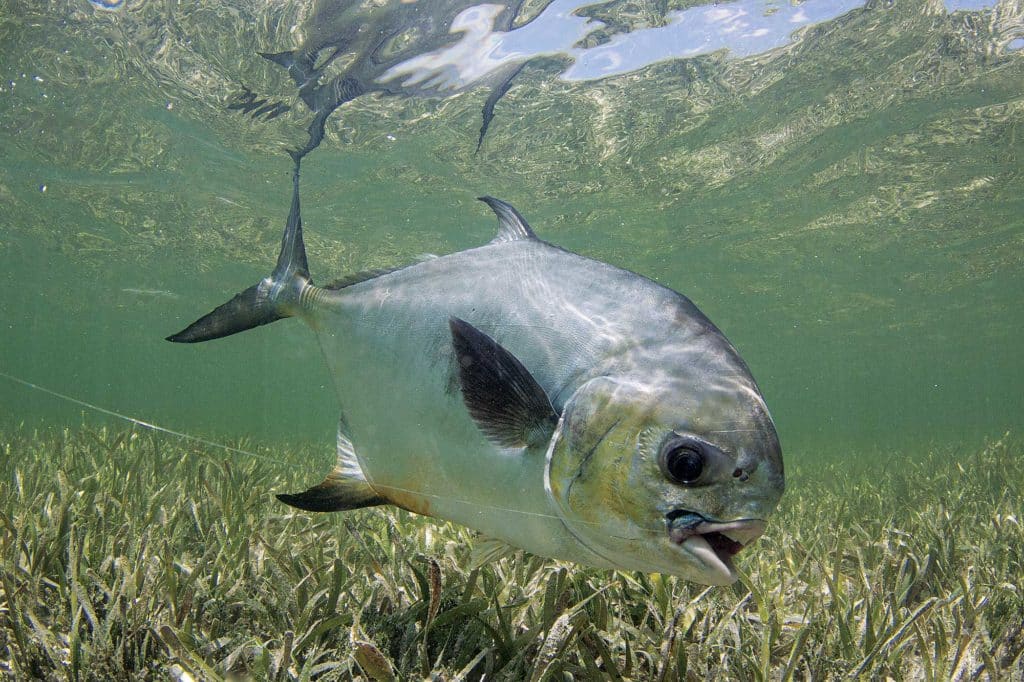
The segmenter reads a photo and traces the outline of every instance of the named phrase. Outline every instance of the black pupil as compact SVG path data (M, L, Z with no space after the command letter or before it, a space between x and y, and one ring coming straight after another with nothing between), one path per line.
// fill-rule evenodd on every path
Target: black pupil
M668 453L666 467L670 476L678 482L689 483L696 481L701 475L703 467L703 459L697 451L689 447L680 447Z

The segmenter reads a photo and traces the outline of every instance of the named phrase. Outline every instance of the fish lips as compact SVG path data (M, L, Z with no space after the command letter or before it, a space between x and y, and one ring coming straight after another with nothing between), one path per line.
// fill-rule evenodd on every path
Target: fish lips
M706 570L704 577L713 585L727 585L737 581L738 575L732 560L736 554L763 534L766 526L763 519L742 519L726 522L711 521L697 513L686 510L678 510L667 515L669 540L698 561Z

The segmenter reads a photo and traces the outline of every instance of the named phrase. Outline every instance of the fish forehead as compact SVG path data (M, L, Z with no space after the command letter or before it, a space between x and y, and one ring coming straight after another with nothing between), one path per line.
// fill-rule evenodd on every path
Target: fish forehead
M747 366L733 346L715 326L698 312L691 314L690 305L677 307L670 319L654 317L654 324L638 319L639 333L633 344L623 348L614 365L619 403L632 402L635 415L671 428L726 432L758 429L771 422L762 396Z
M781 451L774 423L753 377L736 351L720 333L688 334L677 330L650 347L633 349L627 361L619 364L633 366L632 374L619 375L610 390L608 409L615 410L621 430L617 437L627 449L637 437L667 438L673 432L680 434L689 433L700 436L734 458L735 466L751 472L766 462L771 478L782 475Z
M771 469L781 471L781 452L774 423L763 398L748 371L737 369L733 371L707 372L702 376L703 384L676 384L671 390L661 392L662 397L658 402L657 422L679 433L692 433L700 436L735 458L735 465L749 472L755 470L761 462L766 462Z

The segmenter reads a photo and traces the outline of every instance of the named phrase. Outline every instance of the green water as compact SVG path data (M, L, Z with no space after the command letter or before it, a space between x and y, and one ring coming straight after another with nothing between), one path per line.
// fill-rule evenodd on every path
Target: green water
M774 415L787 460L974 444L1022 426L1024 292L1024 50L1011 48L1024 34L1020 8L1008 2L972 11L948 12L939 2L874 3L801 32L796 43L739 60L723 52L664 62L605 80L566 83L550 67L528 70L501 101L482 150L474 154L486 88L445 99L366 96L343 106L328 120L326 141L303 162L303 213L311 270L316 281L483 244L494 235L493 217L473 197L490 193L516 204L545 240L647 275L687 295L731 338L755 374ZM0 371L95 404L182 431L222 438L249 436L258 442L320 441L329 460L337 408L313 334L294 319L202 346L174 346L162 338L270 272L288 208L290 162L283 149L303 143L309 117L284 74L254 51L290 48L290 30L310 12L303 3L132 3L115 12L98 11L85 1L32 3L0 0ZM107 417L0 378L0 425L71 426ZM291 111L273 121L255 120L225 107L245 86L291 105ZM625 17L660 10L656 5L617 3Z

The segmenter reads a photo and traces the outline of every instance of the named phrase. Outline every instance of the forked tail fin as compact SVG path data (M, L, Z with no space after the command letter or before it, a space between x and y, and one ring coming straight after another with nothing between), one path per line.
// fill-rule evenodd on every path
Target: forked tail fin
M299 164L296 160L293 178L293 198L277 264L272 274L196 321L183 330L165 338L169 341L180 343L194 343L220 338L291 316L299 309L302 290L311 284L302 234L299 193Z

